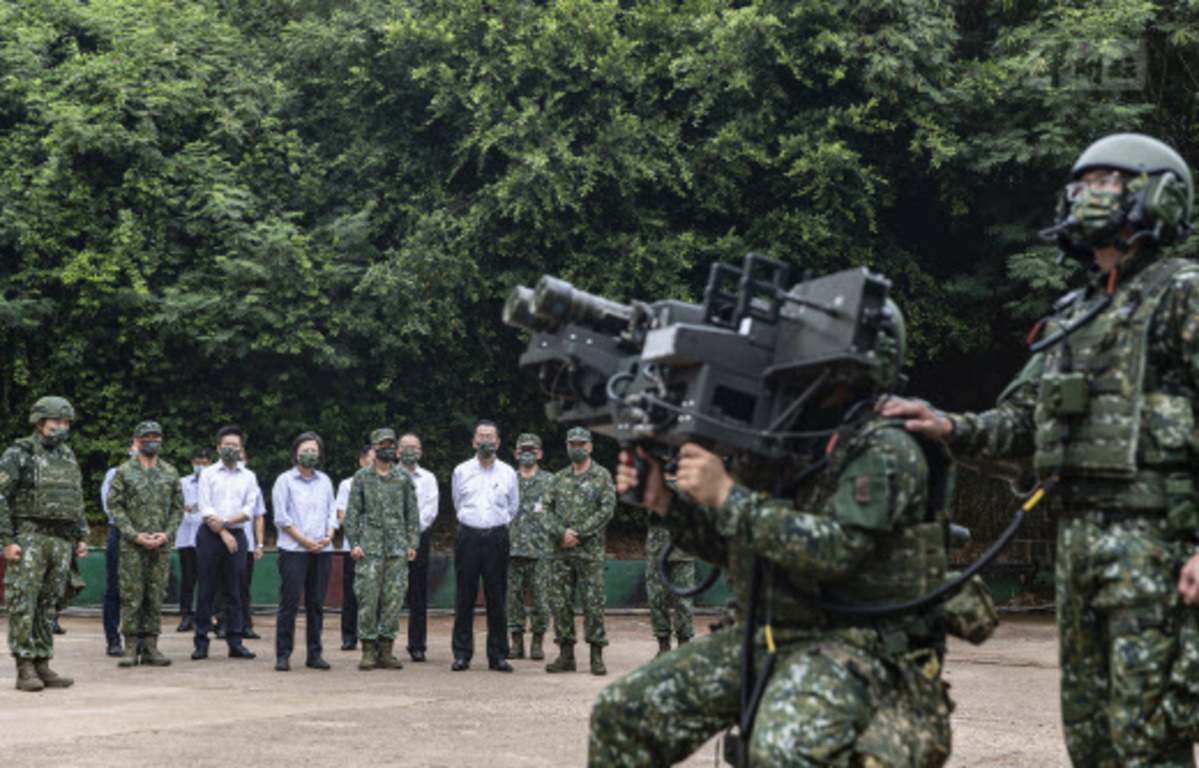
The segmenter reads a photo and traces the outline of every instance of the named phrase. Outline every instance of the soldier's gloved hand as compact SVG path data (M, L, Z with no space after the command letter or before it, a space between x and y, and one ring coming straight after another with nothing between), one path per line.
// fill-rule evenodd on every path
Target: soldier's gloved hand
M1180 593L1183 597L1185 603L1192 605L1199 605L1199 554L1191 557L1184 566L1180 575L1178 587Z
M714 508L721 507L734 485L733 481L720 457L693 443L686 443L681 450L676 476L678 489L703 506Z
M642 495L642 506L661 516L665 516L670 504L670 492L666 485L660 461L638 446L637 451L639 456L646 461L648 467L644 481L644 489ZM636 470L631 464L627 451L622 451L619 460L615 475L616 493L620 495L633 488L639 487L641 483Z
M9 562L14 562L19 561L22 555L22 549L19 544L14 543L4 547L4 557Z
M908 431L932 439L941 440L949 436L953 431L953 423L924 400L889 397L878 404L877 409L882 417L888 419L905 419L904 427Z
M364 552L360 547L356 546L351 549L351 558L356 562L360 560L364 557Z

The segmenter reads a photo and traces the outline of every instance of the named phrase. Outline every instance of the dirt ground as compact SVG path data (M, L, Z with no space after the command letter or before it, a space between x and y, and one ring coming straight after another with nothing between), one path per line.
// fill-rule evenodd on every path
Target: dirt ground
M216 641L208 661L190 661L190 635L174 633L175 618L165 617L162 649L176 661L172 667L121 669L105 655L99 617L67 616L62 622L69 633L56 639L56 669L77 679L74 688L33 694L14 691L12 667L0 680L0 752L6 765L92 766L97 765L157 766L176 761L191 767L241 765L372 765L526 767L584 765L589 710L596 693L607 683L649 659L656 649L646 616L609 616L608 677L545 674L541 663L516 660L511 676L488 671L480 653L468 673L450 672L449 617L431 617L429 664L406 663L402 671L357 672L357 654L339 651L336 615L326 618L326 656L334 667L329 673L304 668L302 652L293 657L293 671L285 674L273 671L273 617L261 616L255 622L264 639L246 642L260 657L250 661L227 659ZM956 702L953 766L1067 766L1058 720L1058 692L1054 629L1048 617L1010 618L982 649L956 644L946 668ZM715 739L682 765L715 766Z

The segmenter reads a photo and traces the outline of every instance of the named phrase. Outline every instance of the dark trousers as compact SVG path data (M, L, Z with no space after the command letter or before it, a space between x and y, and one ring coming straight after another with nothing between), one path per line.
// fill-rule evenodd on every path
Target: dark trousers
M459 524L454 549L456 585L455 614L452 636L452 649L455 658L470 660L474 654L473 618L480 577L482 578L487 620L487 636L486 647L489 664L508 657L509 647L506 632L506 597L509 550L509 534L507 526L478 529Z
M253 551L243 552L239 543L239 554L246 562L245 572L239 591L243 630L253 629L252 613L252 603L250 597L250 592L255 560ZM225 591L219 584L214 594L213 615L218 626L223 628L227 626L227 608L225 600Z
M120 538L118 528L113 524L109 524L105 552L106 584L103 596L102 619L106 639L110 644L119 640L120 608L119 567L119 560Z
M294 646L295 622L302 592L305 604L307 657L311 660L322 656L323 607L331 566L331 553L296 552L280 550L278 554L278 568L281 579L279 605L276 628L276 654L280 657L290 656Z
M416 558L408 564L408 580L407 603L409 612L408 639L407 650L426 652L428 595L428 579L430 548L430 540L429 531L425 530L420 536Z
M177 550L180 562L181 572L179 599L180 610L183 617L193 616L194 596L197 580L197 562L196 547L182 547Z
M357 642L357 625L358 603L354 588L355 578L355 564L349 552L343 552L342 556L343 564L343 590L341 620L341 631L343 643Z
M196 630L194 641L196 649L208 649L208 635L211 625L214 597L219 585L223 593L226 610L225 625L227 643L232 647L241 644L244 625L241 602L241 586L245 575L247 559L245 555L246 539L244 531L238 530L231 531L237 543L237 552L229 553L219 534L214 533L205 525L200 528L197 535L197 570L199 587L195 617Z

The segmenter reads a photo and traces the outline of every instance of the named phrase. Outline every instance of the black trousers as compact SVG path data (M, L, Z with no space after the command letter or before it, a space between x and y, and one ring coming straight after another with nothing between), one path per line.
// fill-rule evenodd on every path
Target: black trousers
M246 562L245 572L239 591L243 629L247 630L253 628L252 611L252 603L250 597L251 585L255 561L253 551L242 552L239 545L239 553ZM213 613L217 626L222 628L227 626L227 608L225 600L225 591L219 584L214 596Z
M307 655L310 660L321 657L322 653L323 606L331 567L331 553L296 552L280 550L278 554L278 568L281 579L279 605L276 628L276 654L280 657L290 656L294 646L295 623L302 592L304 599L306 622L306 641Z
M408 577L407 605L409 610L408 641L407 650L426 652L427 628L427 614L429 598L428 583L430 548L430 540L429 531L427 530L420 535L416 558L408 564Z
M349 552L342 552L343 566L343 589L341 623L341 631L343 643L357 642L357 629L358 601L354 590L355 576L355 564Z
M226 639L230 646L241 645L244 626L241 601L241 588L246 569L245 547L247 543L244 531L238 530L231 531L237 543L237 552L230 553L219 535L204 525L197 532L197 570L199 587L195 618L196 629L193 643L197 649L207 649L209 644L208 633L211 628L214 594L220 585L226 608Z
M119 532L115 524L109 524L105 550L106 582L102 605L102 622L107 640L109 644L120 640L119 626L120 620L119 555L120 543Z
M455 617L452 635L452 649L455 658L470 660L474 652L473 623L475 603L481 576L486 605L487 627L486 651L489 664L508 657L509 648L506 630L506 598L509 551L509 534L507 525L486 529L471 528L460 523L455 540L454 563L456 582Z
M179 555L181 571L179 602L181 615L185 617L193 615L194 596L197 582L197 552L196 547L182 547L177 550Z

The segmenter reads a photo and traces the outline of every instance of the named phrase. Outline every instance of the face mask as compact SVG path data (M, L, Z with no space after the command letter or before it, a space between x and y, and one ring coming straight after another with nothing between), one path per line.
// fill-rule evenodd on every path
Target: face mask
M196 478L199 478L204 468L204 465L197 464L193 466L193 470Z
M128 450L127 453L130 458L136 458L138 452L136 448L131 446Z
M319 453L302 453L298 455L298 462L300 467L305 468L315 468L319 462Z
M589 455L585 447L572 447L568 451L569 458L573 464L579 464L585 461Z
M414 467L417 463L421 454L418 449L406 448L408 449L402 449L399 453L399 462L406 467Z
M395 463L397 457L396 454L396 449L393 447L380 447L376 449L375 456L376 460L388 463Z
M220 457L223 463L230 465L239 462L240 456L240 452L239 448L226 446L220 448Z
M531 467L537 464L538 460L536 451L525 451L518 453L519 466L527 467Z
M477 444L477 451L479 458L488 459L494 456L496 452L497 446L495 442L487 440L480 440Z
M161 448L161 441L151 440L143 440L140 444L140 452L147 457L153 457L159 455Z
M70 429L65 427L55 427L49 429L46 435L42 436L42 441L45 446L49 448L53 448L65 443L69 437Z

